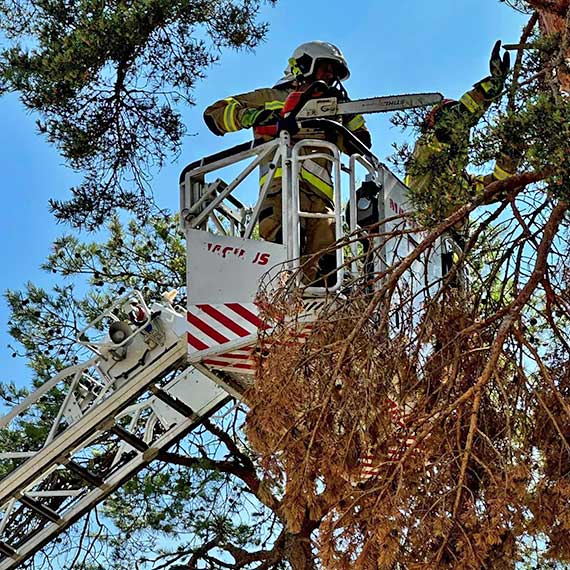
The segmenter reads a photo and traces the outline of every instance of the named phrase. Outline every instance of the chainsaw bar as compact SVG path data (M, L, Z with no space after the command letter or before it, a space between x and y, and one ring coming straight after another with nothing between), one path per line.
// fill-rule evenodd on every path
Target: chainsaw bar
M319 118L349 114L361 114L396 111L407 109L434 105L440 102L443 98L442 94L433 92L435 93L424 93L383 96L357 100L343 103L339 103L335 97L311 99L305 105L296 115L297 119Z

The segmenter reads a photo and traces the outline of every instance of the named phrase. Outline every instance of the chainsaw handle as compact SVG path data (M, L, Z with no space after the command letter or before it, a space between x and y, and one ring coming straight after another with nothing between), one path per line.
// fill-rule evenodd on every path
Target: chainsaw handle
M327 95L329 87L324 81L320 80L314 82L302 93L297 102L295 106L286 117L290 119L294 119L307 102L314 98L318 92L319 96Z

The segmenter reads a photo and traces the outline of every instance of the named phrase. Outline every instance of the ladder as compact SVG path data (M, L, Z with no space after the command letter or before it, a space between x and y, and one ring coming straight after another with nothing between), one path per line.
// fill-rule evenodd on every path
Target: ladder
M187 362L185 340L182 333L185 316L168 305L155 304L148 308L139 293L133 292L117 302L81 332L79 337L85 339L90 330L98 332L100 322L127 324L116 316L117 308L134 299L149 315L118 343L110 339L80 341L96 354L93 358L61 371L0 420L0 427L7 428L39 410L45 400L59 393L60 407L40 449L0 453L0 462L16 467L0 480L0 570L16 568L151 462L163 451L184 437L204 418L214 413L230 399L227 392Z
M174 307L169 299L148 306L140 293L133 291L122 296L78 334L77 341L86 356L82 364L73 365L57 373L0 420L0 428L16 432L31 418L41 418L45 401L59 404L57 413L47 428L44 443L37 449L18 448L0 454L0 570L9 570L18 567L175 443L189 434L196 425L252 386L256 365L256 347L260 331L270 335L274 323L266 321L255 299L260 286L296 288L301 286L299 249L301 220L312 215L299 208L299 175L306 145L319 149L319 156L331 161L336 196L334 222L340 245L346 234L357 232L372 210L381 224L379 234L385 237L367 238L374 254L363 267L354 261L358 256L356 241L336 249L337 279L334 287L304 287L303 309L297 318L309 328L324 304L342 298L342 289L347 281L362 278L362 271L378 276L414 248L414 232L401 232L404 222L397 217L406 211L405 185L367 149L356 140L347 162L334 144L320 140L292 142L287 133L264 145L245 144L189 164L180 176L181 229L185 233L187 248L187 308ZM283 220L283 243L269 243L253 238L264 196L277 169L282 170ZM409 273L403 308L421 304L442 278L443 242L423 258L419 271ZM267 157L271 162L270 174L260 190L256 205L249 209L234 195ZM363 200L356 180L362 177L373 191ZM233 168L234 178L228 184L218 175L227 167ZM235 167L243 161L249 161L236 176ZM345 214L342 204L346 198L350 207ZM348 195L341 193L348 177ZM398 239L385 238L393 231ZM347 130L345 140L352 136Z

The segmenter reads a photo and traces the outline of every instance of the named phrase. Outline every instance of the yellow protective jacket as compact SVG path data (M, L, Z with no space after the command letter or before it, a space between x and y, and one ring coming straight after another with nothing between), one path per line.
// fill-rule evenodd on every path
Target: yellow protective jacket
M496 180L502 180L511 176L516 169L516 163L506 155L501 155L497 160L493 172L485 175L474 175L467 172L470 129L478 122L492 102L486 95L486 80L482 80L460 98L455 124L450 125L449 132L444 127L443 134L438 135L438 119L433 127L425 130L416 143L411 158L408 162L405 181L409 189L410 198L428 221L440 221L452 213L458 208L472 198L487 185ZM450 121L450 117L442 113L439 121Z
M215 134L220 136L230 132L252 127L258 112L266 110L281 111L289 94L297 90L293 85L287 85L271 88L264 88L219 100L205 109L204 114L204 120L209 129ZM311 188L332 201L333 197L333 190L331 174L331 162L325 159L304 160L301 172L301 177ZM342 120L345 127L356 135L369 148L372 139L361 114L349 116L343 116ZM343 150L343 142L337 138L330 140L329 135L312 129L309 131L303 129L292 138L298 140L309 138L325 139L336 144ZM260 165L260 186L265 180L269 169L270 157ZM255 139L265 142L275 137L269 135L256 133L254 128ZM316 151L322 153L326 150L307 147L302 154L309 154ZM277 168L274 175L274 180L281 178L281 169Z

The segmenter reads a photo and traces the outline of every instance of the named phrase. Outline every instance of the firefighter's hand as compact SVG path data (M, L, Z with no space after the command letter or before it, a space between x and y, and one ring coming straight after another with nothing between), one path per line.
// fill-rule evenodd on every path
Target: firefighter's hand
M254 126L260 126L276 124L280 117L280 112L276 110L271 110L265 109L259 113L256 118L254 122Z
M295 116L290 114L286 117L280 117L279 122L278 120L277 127L278 133L281 133L282 131L286 131L292 136L296 135L299 132L300 128Z
M256 109L252 108L243 110L240 120L244 128L248 128L257 126L276 125L280 116L279 111L266 109Z
M501 47L501 42L499 39L495 44L492 51L490 61L490 75L475 84L475 87L481 91L483 100L489 102L494 100L502 94L504 84L510 68L510 56L507 51L502 58L500 53Z
M502 58L500 54L501 44L501 40L498 40L495 44L492 51L490 61L490 71L492 80L502 87L503 86L510 69L510 55L507 50Z

